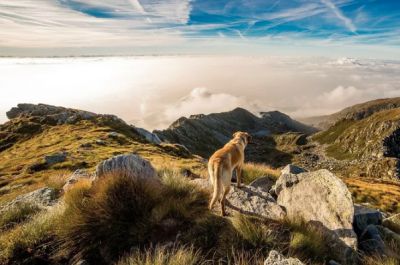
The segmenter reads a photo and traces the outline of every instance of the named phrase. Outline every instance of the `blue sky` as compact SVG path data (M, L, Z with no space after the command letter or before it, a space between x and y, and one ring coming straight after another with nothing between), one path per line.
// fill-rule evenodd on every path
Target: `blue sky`
M0 5L0 55L51 55L130 54L223 53L281 53L293 53L319 55L337 55L369 57L381 57L391 59L400 59L399 47L400 43L400 1L394 0L228 0L104 0L1 0Z

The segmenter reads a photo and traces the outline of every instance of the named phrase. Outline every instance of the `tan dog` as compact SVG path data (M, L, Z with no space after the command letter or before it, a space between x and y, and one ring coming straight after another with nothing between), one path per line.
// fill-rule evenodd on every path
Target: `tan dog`
M208 168L211 183L213 186L213 195L208 208L212 209L217 199L221 202L221 214L225 216L225 198L229 191L230 187L233 170L236 169L237 181L237 186L240 187L241 183L241 173L244 162L244 150L251 138L249 134L245 132L237 132L233 134L233 139L228 142L224 147L216 151L209 159Z

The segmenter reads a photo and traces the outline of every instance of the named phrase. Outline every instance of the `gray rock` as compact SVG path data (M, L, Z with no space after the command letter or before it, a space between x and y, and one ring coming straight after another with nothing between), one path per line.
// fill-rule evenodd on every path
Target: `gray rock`
M276 220L282 220L286 215L283 209L278 205L273 197L267 192L260 189L255 188L251 186L242 186L241 188L237 188L236 185L232 185L230 191L227 196L227 205L235 210L242 212L242 213L255 215L266 218Z
M54 154L45 156L45 160L46 164L50 166L55 164L64 162L65 161L67 157L67 153L65 152L61 152Z
M299 180L304 176L299 174L302 173L306 172L306 170L301 168L294 165L288 164L281 172L281 174L274 186L270 189L270 193L275 196L278 196L282 189L288 187L290 187L299 182Z
M373 254L383 255L385 252L385 244L381 236L379 231L375 225L368 225L364 232L362 234L359 240L360 240L359 246L361 250L362 250L368 253Z
M277 200L278 204L284 207L286 211L288 219L294 221L303 220L308 223L318 227L331 239L326 243L330 245L339 262L348 263L348 258L352 258L352 252L357 248L357 237L352 227L354 212L354 208L351 194L344 182L327 170L319 170L314 172L307 172L296 175L290 174L283 174L277 182L282 183L281 188Z
M133 126L137 133L144 137L148 142L156 144L161 144L162 141L160 139L157 135L146 130L142 128L136 127Z
M275 181L270 178L271 177L265 176L256 179L249 184L249 186L251 186L255 188L260 189L266 192L267 192L271 189L275 182Z
M64 183L63 189L64 191L68 191L70 189L80 180L87 180L93 182L95 179L95 175L93 174L88 173L87 171L82 169L78 169L67 179L65 185Z
M300 259L294 258L286 258L281 254L278 252L274 250L270 250L268 258L264 261L264 265L304 265L304 263L299 260Z
M357 235L361 236L361 235L368 225L381 225L382 223L383 217L381 212L377 210L369 208L359 205L355 205L355 212L353 224L354 229L357 234Z
M285 213L282 208L278 205L273 197L267 192L257 188L250 186L243 185L241 188L237 188L235 184L231 185L231 189L226 198L227 199L226 206L234 210L247 214L275 220L283 220L285 216ZM212 187L207 179L195 179L191 181L203 188L211 191Z
M111 158L103 161L97 165L96 172L96 176L99 178L111 173L123 174L134 177L142 178L146 179L147 178L157 178L157 173L149 161L146 160L137 155L133 154L128 154L126 155L118 155Z
M110 132L109 134L108 132L108 137L111 138L118 138L122 136L118 133L116 132Z
M390 229L395 232L400 234L400 213L394 215L384 219L382 223L382 224Z
M57 194L55 189L44 187L26 194L24 194L20 195L13 200L0 207L0 212L1 212L15 205L22 203L29 203L37 206L42 208L53 205L57 202Z
M303 173L308 171L302 168L292 164L288 164L288 165L284 167L281 171L281 175L284 174L298 174Z
M382 238L385 242L393 242L395 245L400 246L400 234L397 233L387 228L388 227L380 226L379 225L375 227L379 230L379 231Z
M100 139L98 139L94 142L98 145L105 146L106 144L106 142Z

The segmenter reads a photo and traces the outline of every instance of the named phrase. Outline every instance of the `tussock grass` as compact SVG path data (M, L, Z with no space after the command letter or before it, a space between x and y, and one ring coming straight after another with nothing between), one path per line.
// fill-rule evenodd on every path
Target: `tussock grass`
M286 225L291 228L291 235L289 247L289 251L290 255L296 256L303 260L308 260L312 262L312 264L323 264L326 260L333 259L331 250L327 244L327 239L324 235L322 231L318 228L310 224L307 224L299 219L298 221L286 221Z
M168 248L164 246L158 246L154 248L149 248L144 252L137 249L133 251L128 255L120 259L115 265L194 265L205 264L204 256L201 256L200 252L193 249L193 247L178 247Z
M262 221L254 217L251 217L240 214L235 214L235 215L232 221L234 227L241 237L253 247L258 248L266 248L274 246L277 241L277 236L275 232L267 226L262 223Z
M118 174L114 174L105 177L96 182L92 188L74 189L66 195L66 206L65 219L58 232L61 244L61 249L75 260L83 258L96 263L115 261L121 253L128 251L133 247L139 247L170 240L175 237L178 230L191 225L193 219L200 217L208 211L207 207L208 195L201 191L195 186L182 177L173 178L167 175L163 177L163 182L152 179L140 179Z
M16 203L18 204L12 206L6 210L0 212L0 231L8 229L22 222L23 222L36 213L40 210L38 206L34 204L30 203Z
M248 184L252 182L254 180L258 178L263 176L267 176L271 178L272 180L276 180L280 175L280 170L276 169L274 169L264 164L254 163L248 163L244 164L242 175L242 179L243 183Z
M13 262L14 259L33 259L32 251L37 247L48 240L53 237L54 233L55 225L59 220L63 211L62 206L55 206L49 211L44 211L40 212L34 216L32 218L29 222L17 226L12 229L5 232L0 235L0 264L11 264L15 263L17 264L20 262Z

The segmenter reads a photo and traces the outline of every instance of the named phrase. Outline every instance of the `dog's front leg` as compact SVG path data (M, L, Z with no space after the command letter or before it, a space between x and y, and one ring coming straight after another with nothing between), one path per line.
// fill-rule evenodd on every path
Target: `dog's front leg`
M242 170L242 166L240 165L236 167L236 171L237 183L237 187L239 187L240 189L241 185Z

